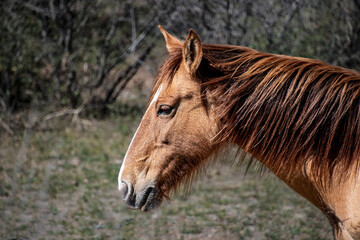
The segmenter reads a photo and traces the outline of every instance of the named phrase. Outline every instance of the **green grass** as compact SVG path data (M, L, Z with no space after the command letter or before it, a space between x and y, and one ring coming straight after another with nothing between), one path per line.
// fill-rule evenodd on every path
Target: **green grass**
M331 229L325 217L315 208L272 175L259 179L253 167L245 178L240 170L225 162L209 169L187 197L181 194L176 195L170 203L165 203L156 211L149 213L129 210L121 200L117 188L117 175L125 152L140 119L130 115L94 121L84 130L79 130L74 126L64 122L62 127L55 131L29 131L29 141L24 145L22 133L12 137L1 135L0 150L1 163L0 170L0 239L18 238L41 239L331 239ZM21 162L20 149L26 144L25 158Z

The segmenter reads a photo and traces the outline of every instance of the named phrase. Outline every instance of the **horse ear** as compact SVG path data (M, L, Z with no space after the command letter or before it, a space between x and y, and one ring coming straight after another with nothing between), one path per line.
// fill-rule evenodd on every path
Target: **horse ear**
M176 47L177 48L178 48L182 46L182 42L177 38L174 36L170 34L164 29L163 29L161 25L158 25L158 27L163 35L165 39L167 48L170 53L174 51Z
M202 59L202 47L201 42L197 34L191 29L190 28L189 33L189 34L183 46L183 57L186 70L191 74L194 74L198 68Z

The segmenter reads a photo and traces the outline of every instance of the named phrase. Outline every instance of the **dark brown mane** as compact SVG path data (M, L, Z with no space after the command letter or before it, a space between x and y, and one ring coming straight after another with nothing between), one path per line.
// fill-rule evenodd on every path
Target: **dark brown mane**
M312 166L318 174L331 176L336 165L346 171L350 167L354 166L358 169L360 153L360 74L354 71L331 65L316 60L263 53L244 47L203 44L203 58L196 77L201 81L203 92L210 92L217 99L216 106L216 112L220 128L217 140L223 142L232 142L238 144L241 148L259 158L269 167L276 169L289 168L289 173L296 170L296 166L304 166L309 159L314 159ZM155 85L154 92L163 81L171 81L182 60L181 47L173 52L165 62L159 71Z

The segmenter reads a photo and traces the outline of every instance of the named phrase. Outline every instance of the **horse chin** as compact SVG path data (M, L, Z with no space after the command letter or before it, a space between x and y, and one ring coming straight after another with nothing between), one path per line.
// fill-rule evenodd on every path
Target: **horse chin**
M136 204L137 209L141 210L143 212L148 212L153 210L160 206L162 202L162 198L160 193L159 195L159 191L154 187L154 188L151 187L146 190L139 193L138 194L137 200L135 206Z
M157 198L155 199L148 199L148 201L140 208L139 209L143 212L149 212L154 210L159 207L160 207L160 206L162 202L162 200Z

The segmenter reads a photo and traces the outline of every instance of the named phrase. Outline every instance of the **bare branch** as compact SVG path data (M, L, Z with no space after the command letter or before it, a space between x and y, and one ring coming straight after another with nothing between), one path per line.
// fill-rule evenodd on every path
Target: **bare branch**
M47 17L50 18L52 18L52 16L48 10L47 12L47 10L33 5L27 2L25 2L21 0L16 0L16 2L20 4L24 7L32 11Z
M132 35L132 42L134 43L136 40L136 23L135 18L134 9L135 8L131 7L130 12L131 25ZM132 55L136 52L135 51L136 45L132 45L130 50Z
M153 40L153 41L142 53L139 58L124 71L123 72L112 85L109 92L108 91L107 96L105 100L106 103L110 103L114 102L119 95L121 91L125 88L127 84L134 75L135 75L137 70L141 65L151 50L154 46L157 40ZM117 86L122 82L122 86L117 89Z
M13 130L0 118L0 125L12 136L16 135L15 134Z
M78 108L74 109L64 108L63 110L49 114L48 114L41 119L41 121L47 121L54 118L59 117L66 115L70 115L72 114L78 118L78 115L84 110L84 106L86 105L82 105Z

